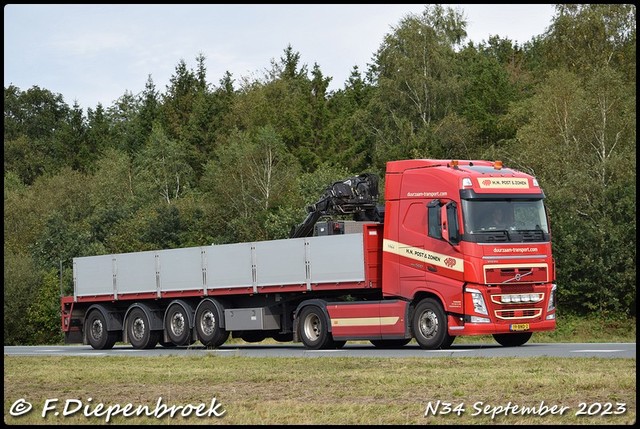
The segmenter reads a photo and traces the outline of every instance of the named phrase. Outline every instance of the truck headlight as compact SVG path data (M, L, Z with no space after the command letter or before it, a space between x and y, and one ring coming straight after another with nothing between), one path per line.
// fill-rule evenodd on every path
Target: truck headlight
M555 309L556 305L556 293L557 285L553 283L552 287L551 292L549 296L548 306L547 308L547 312L549 312Z
M488 311L485 302L481 293L479 290L468 288L470 289L466 289L466 292L470 293L472 298L473 308L475 312L481 314L488 315Z

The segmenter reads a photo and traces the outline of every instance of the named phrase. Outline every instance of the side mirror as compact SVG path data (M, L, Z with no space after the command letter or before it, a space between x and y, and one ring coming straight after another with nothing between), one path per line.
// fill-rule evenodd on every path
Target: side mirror
M447 226L448 220L447 211L447 207L450 205L448 204L444 205L440 208L440 227L442 235L442 238L448 242L450 241L449 236L449 231Z
M456 203L452 201L441 207L440 211L442 236L446 241L453 245L458 245L460 240L459 233L459 229L457 217L457 207Z

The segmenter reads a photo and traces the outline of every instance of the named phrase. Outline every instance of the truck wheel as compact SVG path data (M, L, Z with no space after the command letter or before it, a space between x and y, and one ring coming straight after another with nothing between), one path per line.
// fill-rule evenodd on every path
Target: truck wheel
M293 333L287 333L283 334L279 333L275 333L272 337L275 341L280 342L289 342L293 341Z
M531 338L532 334L530 331L526 333L499 334L493 334L494 339L501 345L507 347L513 347L520 346L524 344Z
M220 327L220 316L216 307L211 301L204 301L198 308L196 315L196 329L198 338L202 344L208 347L217 347L223 344L229 337L229 332Z
M191 337L191 331L189 327L189 319L183 307L178 304L172 304L168 310L165 320L165 330L169 339L176 345L181 346L189 344Z
M150 322L145 312L139 308L134 308L129 314L127 326L127 332L129 341L135 349L147 349L154 348L160 340L160 331L152 331L150 328Z
M336 349L340 349L344 347L347 341L343 340L332 340L328 347L331 348Z
M403 347L411 341L411 338L407 339L401 339L379 340L370 340L371 344L373 344L377 348L387 349L398 348Z
M101 350L111 349L115 343L117 338L117 332L113 331L107 331L107 326L105 318L99 310L92 311L87 319L86 325L88 342L94 349Z
M262 331L257 331L253 330L251 331L243 331L240 337L242 340L248 343L257 343L261 342L266 339L266 334Z
M451 339L447 331L447 318L441 305L434 299L428 298L421 301L417 306L414 312L412 323L413 334L421 348L426 349L437 349L449 347Z
M448 335L441 347L443 349L447 349L452 345L455 340L456 336L454 336Z
M300 312L299 333L300 339L307 348L317 350L331 347L333 343L331 336L328 331L325 317L321 309L316 306L307 306Z

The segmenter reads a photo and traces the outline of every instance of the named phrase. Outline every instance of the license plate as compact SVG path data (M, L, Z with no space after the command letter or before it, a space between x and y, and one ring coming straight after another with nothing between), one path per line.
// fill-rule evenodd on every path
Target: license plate
M530 325L527 323L525 324L514 324L510 325L510 330L513 331L525 331L530 329Z

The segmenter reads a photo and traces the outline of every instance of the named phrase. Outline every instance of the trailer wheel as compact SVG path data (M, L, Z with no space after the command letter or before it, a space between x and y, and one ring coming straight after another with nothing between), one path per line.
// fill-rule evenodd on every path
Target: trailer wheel
M525 333L498 334L493 335L494 339L501 345L507 347L513 347L520 346L526 343L531 338L532 334L530 331Z
M127 332L129 341L135 349L150 349L155 347L158 343L160 339L160 331L152 331L150 328L150 322L145 312L140 307L132 309L128 318L127 327Z
M208 347L217 347L223 344L229 337L229 332L223 329L220 325L221 318L215 305L210 301L204 301L198 308L196 315L196 329L198 338L202 344Z
M370 340L371 344L373 344L377 348L388 349L399 348L404 346L410 342L411 338L406 339L399 339L377 340Z
M97 310L92 311L87 319L86 325L88 342L94 349L101 350L111 349L115 343L117 338L117 332L107 330L107 324L105 319L101 312Z
M258 343L264 341L266 338L266 334L262 331L252 330L250 331L243 331L240 336L240 338L244 341L248 343Z
M413 314L412 325L413 333L420 347L424 349L437 349L449 347L451 339L447 331L447 319L443 309L440 303L433 299L428 298L421 301L417 306Z
M333 341L327 327L327 321L321 309L316 306L308 306L303 308L300 314L299 331L299 337L303 343L307 348L315 350L329 348L333 346Z
M189 327L189 318L185 311L184 307L179 304L172 304L168 310L165 320L165 330L169 339L176 345L181 346L190 344L191 335L191 331Z

